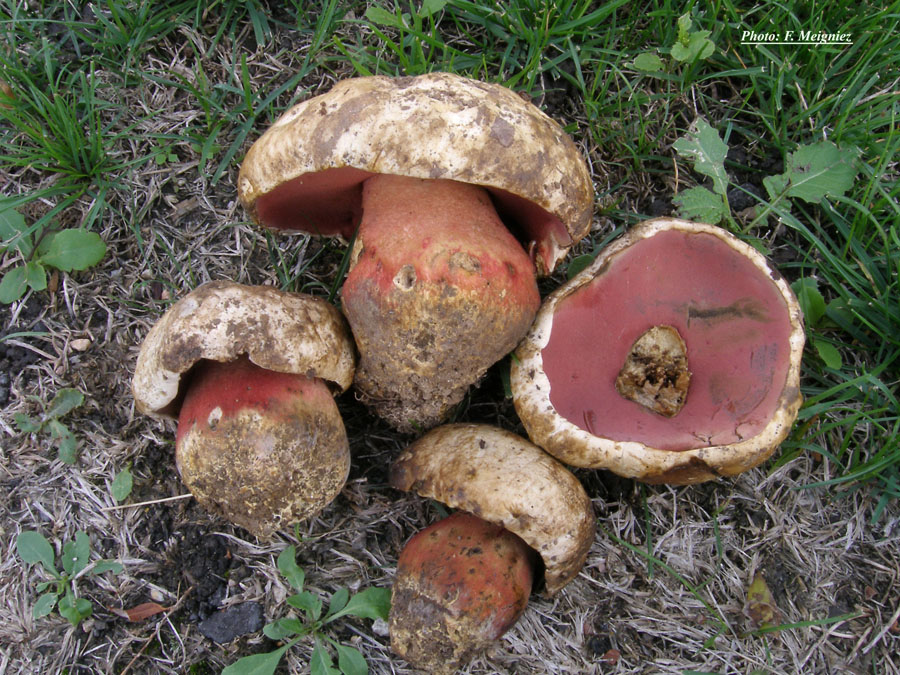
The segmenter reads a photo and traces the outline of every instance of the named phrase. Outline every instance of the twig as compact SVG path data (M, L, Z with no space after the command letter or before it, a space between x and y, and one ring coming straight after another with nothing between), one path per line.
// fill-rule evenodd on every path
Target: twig
M127 508L138 507L189 498L194 496L190 493L180 495L171 497L131 504L115 505L117 506L105 507L100 509L101 512L105 512L124 509Z

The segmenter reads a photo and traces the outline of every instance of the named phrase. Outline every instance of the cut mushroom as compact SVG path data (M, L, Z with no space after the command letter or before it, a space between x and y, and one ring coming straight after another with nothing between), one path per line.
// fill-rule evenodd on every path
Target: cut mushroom
M590 224L593 190L588 169L572 141L555 122L508 89L442 72L411 78L366 77L342 81L329 92L296 105L282 116L251 148L241 168L238 193L253 219L268 227L327 235L356 236L350 268L341 299L361 354L355 387L365 402L398 429L428 428L442 421L487 368L511 350L529 327L539 304L535 273L548 274L571 246L586 234Z
M758 251L717 227L664 218L644 222L602 251L593 263L546 298L529 333L517 349L510 376L515 405L531 439L559 459L574 466L609 469L619 474L649 482L692 483L747 470L768 458L787 435L801 404L799 377L804 335L801 310L789 286Z
M315 515L334 499L345 483L350 465L349 444L333 395L347 389L352 381L355 355L350 333L339 311L325 301L309 296L221 281L206 283L174 304L150 330L138 356L132 387L138 411L157 416L177 417L176 462L181 477L199 503L262 538L291 523Z
M508 431L486 425L448 424L431 430L402 453L391 468L390 484L397 489L413 491L466 512L443 520L413 537L401 553L393 593L390 626L392 649L414 665L429 672L449 672L497 639L523 612L533 582L542 572L546 593L555 594L580 572L593 539L595 525L591 503L578 480L562 465L533 444Z

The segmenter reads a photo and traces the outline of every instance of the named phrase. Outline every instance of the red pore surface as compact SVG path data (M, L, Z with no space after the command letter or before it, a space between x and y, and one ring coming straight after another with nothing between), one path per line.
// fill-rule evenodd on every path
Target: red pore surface
M336 405L327 386L322 380L295 374L280 373L264 369L243 357L231 362L201 361L192 372L186 393L180 410L176 435L176 447L180 446L182 437L194 426L214 428L219 420L232 418L241 409L253 409L265 414L274 421L295 414L293 403L299 399L304 399L310 402L319 402L322 410L329 410Z
M306 232L325 235L341 235L349 239L358 227L362 206L363 181L376 174L349 166L304 174L282 184L258 199L256 203L257 217L261 223L271 228ZM488 188L495 205L504 222L525 244L532 256L541 256L544 265L548 265L552 256L552 242L565 248L573 243L565 225L556 217L536 204L504 190Z
M619 441L637 441L658 449L679 450L734 443L753 436L763 429L775 410L788 373L791 325L787 305L771 278L745 257L714 235L668 230L642 240L614 256L595 278L558 302L549 342L542 351L543 367L551 383L550 399L558 414L596 436ZM650 327L663 324L675 327L686 343L688 367L692 374L684 408L672 418L662 417L619 395L614 383L634 341Z
M440 620L464 619L477 633L470 636L480 642L495 640L511 627L525 609L533 582L532 560L535 553L520 538L498 525L492 524L468 513L459 512L434 524L412 537L401 552L398 561L392 622L406 628L430 615ZM414 611L415 617L405 617L407 611Z

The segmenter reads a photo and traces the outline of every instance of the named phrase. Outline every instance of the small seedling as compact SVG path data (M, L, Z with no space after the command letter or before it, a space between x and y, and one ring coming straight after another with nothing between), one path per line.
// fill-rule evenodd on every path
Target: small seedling
M709 38L711 32L707 30L692 30L692 20L689 12L677 19L678 36L669 53L672 59L680 63L689 65L695 62L708 59L715 52L715 45ZM647 51L637 55L632 62L632 66L639 71L647 73L654 73L666 71L666 64L655 51Z
M324 632L326 626L337 619L348 616L387 620L390 606L390 590L382 588L369 588L352 596L347 588L341 588L332 595L326 610L320 597L309 591L304 591L305 573L295 562L295 546L289 546L277 558L277 567L296 593L286 599L287 604L300 612L301 618L291 616L279 619L265 626L263 630L264 634L271 639L284 642L283 646L271 652L244 657L223 670L222 675L269 675L274 673L284 654L304 637L312 636L314 647L310 663L311 675L364 675L369 671L364 657L357 649L339 643ZM337 653L338 663L335 669L332 655L327 647L329 643Z
M74 464L76 459L78 441L72 432L60 419L74 409L82 405L84 401L84 396L79 390L72 388L60 389L51 402L45 407L39 419L33 418L23 413L17 413L12 417L22 433L39 433L45 430L49 431L51 437L58 441L59 452L58 456L61 461L68 464ZM30 398L45 406L39 397L33 396Z
M133 477L130 469L126 467L116 474L110 485L110 491L112 496L116 502L121 502L130 495L133 487Z
M95 575L110 571L118 575L124 567L118 562L99 560L88 570L90 562L90 540L83 531L76 532L74 541L66 542L62 548L61 563L64 571L59 572L56 567L53 547L41 533L34 531L24 531L19 534L16 541L17 553L24 562L31 564L40 563L44 569L53 579L37 585L36 590L41 593L32 609L32 615L36 619L46 616L56 607L59 613L74 626L92 614L93 606L89 600L83 597L77 597L75 587L75 579L86 570L86 574Z
M39 229L33 232L26 223L24 216L13 208L0 204L0 253L14 249L21 255L23 262L7 271L0 282L0 302L8 304L20 299L29 288L39 292L47 288L48 267L67 272L84 270L98 263L105 256L106 246L98 234L84 229L67 229L55 231Z

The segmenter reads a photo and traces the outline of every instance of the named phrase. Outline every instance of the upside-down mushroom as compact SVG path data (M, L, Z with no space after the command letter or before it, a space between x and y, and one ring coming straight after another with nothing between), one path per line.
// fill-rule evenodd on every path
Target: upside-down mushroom
M540 302L535 273L546 274L589 229L594 193L587 167L570 137L538 108L506 88L445 73L432 73L416 77L362 77L339 82L331 91L293 106L254 143L241 166L238 193L252 219L270 228L355 238L349 272L342 290L342 304L361 354L354 387L361 399L399 430L425 429L442 421L489 366L511 350L529 327Z
M592 264L551 294L544 302L529 333L517 348L510 375L515 406L531 440L572 466L610 469L617 474L650 482L686 484L739 473L765 461L788 434L802 401L799 385L800 362L805 338L799 305L789 285L757 250L718 227L667 218L645 221L600 252Z
M150 415L177 418L176 465L183 481L201 504L262 538L289 524L317 514L334 499L346 481L350 465L349 442L333 395L347 389L352 381L356 352L341 312L323 300L306 295L219 281L204 284L174 304L150 330L138 355L132 387L137 409Z

